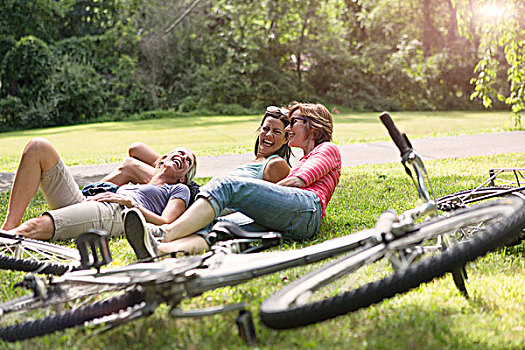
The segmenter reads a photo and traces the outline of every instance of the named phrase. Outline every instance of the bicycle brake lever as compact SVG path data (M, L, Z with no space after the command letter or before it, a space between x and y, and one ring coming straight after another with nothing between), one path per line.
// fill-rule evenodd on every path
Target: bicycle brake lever
M109 249L107 237L107 233L99 230L90 230L80 235L77 239L77 245L81 258L81 268L85 269L94 268L99 272L101 267L108 264L112 261L111 253Z

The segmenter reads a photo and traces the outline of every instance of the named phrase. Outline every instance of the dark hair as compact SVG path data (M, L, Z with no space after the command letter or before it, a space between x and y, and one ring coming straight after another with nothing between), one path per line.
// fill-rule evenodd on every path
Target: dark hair
M301 116L307 117L305 122L309 128L314 129L314 142L316 146L324 142L330 141L332 140L333 126L333 120L332 116L326 107L322 104L304 103L299 103L295 102L290 108L289 116L291 116L299 109Z
M289 125L289 116L278 111L273 112L266 111L266 112L262 120L258 129L256 130L260 130L260 127L263 125L266 118L271 117L279 120L283 123L285 128ZM274 153L282 158L286 161L289 166L290 164L290 158L293 153L287 142L281 148ZM256 156L258 151L259 143L259 135L258 135L255 142L254 153Z

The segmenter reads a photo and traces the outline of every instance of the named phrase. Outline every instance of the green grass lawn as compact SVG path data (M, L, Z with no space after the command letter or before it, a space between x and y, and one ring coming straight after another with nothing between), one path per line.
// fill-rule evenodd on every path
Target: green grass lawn
M24 146L33 137L45 137L56 146L67 165L110 163L120 161L126 154L127 147L134 141L141 141L147 143L160 153L164 153L176 146L183 145L193 150L199 156L229 153L238 153L251 152L261 116L190 116L184 117L123 122L111 122L31 130L19 132L0 133L0 171L14 171ZM396 124L412 138L428 136L466 134L490 132L504 130L509 117L509 112L396 112L392 114ZM344 113L335 115L334 140L337 144L342 144L389 139L384 128L377 118L379 113L366 112L362 113Z
M286 270L235 287L219 289L183 303L185 308L200 307L231 302L245 301L253 314L261 349L300 349L309 348L334 349L525 349L525 242L518 246L498 250L468 266L470 299L465 299L456 291L450 276L433 281L407 293L362 310L338 318L295 330L275 331L264 327L258 319L258 305L283 285L319 265ZM149 318L136 321L101 334L95 329L76 328L52 335L15 344L0 344L1 349L176 349L236 349L244 346L236 332L234 313L191 319L173 319L168 316L168 307L161 307ZM345 168L339 185L330 204L320 233L307 243L285 245L281 249L291 249L321 242L327 239L348 234L372 226L380 213L386 209L405 210L417 204L415 189L399 164L382 164ZM489 168L525 163L525 153L430 161L426 165L432 179L436 196L471 187L486 179ZM133 254L125 239L117 238L110 243L117 264L133 263ZM1 300L12 294L12 285L20 279L20 274L4 271L0 273ZM28 217L38 215L46 206L39 196L32 204ZM7 204L7 193L0 195L0 221L4 217Z

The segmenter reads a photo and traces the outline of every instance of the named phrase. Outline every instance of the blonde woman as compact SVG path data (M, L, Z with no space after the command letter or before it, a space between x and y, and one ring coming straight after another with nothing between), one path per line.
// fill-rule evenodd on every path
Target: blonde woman
M147 184L121 186L116 193L108 192L85 198L52 144L41 138L35 138L26 145L18 167L12 188L6 217L2 229L9 233L35 239L47 240L51 239L56 240L73 238L90 229L98 229L106 231L111 235L118 235L123 233L122 213L124 208L135 208L148 222L160 225L171 223L185 211L189 203L189 189L184 184L192 181L196 166L196 156L186 148L177 148L160 158L152 176ZM40 216L19 224L31 199L40 187L51 209Z

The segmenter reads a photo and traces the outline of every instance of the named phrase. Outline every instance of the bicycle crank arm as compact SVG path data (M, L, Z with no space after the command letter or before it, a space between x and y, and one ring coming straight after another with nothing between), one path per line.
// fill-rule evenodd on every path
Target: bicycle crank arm
M170 311L170 316L174 318L180 318L199 317L218 314L220 313L246 309L245 308L245 303L236 303L238 304L233 304L221 306L212 307L193 310L183 310L177 307L173 307Z

